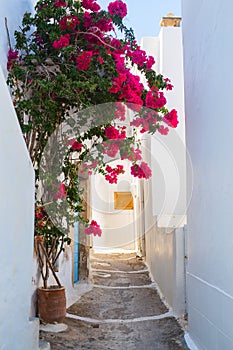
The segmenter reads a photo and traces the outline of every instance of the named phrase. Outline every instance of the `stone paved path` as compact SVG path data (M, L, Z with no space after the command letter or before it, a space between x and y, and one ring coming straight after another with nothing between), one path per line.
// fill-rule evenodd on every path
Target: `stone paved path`
M51 350L85 349L102 350L183 350L188 349L185 344L183 331L175 319L170 313L159 297L154 284L151 281L146 265L133 254L114 254L110 255L96 254L91 257L91 281L93 284L93 289L85 294L74 304L67 310L68 316L65 321L68 326L67 331L60 333L49 333L41 332L41 339L51 342Z

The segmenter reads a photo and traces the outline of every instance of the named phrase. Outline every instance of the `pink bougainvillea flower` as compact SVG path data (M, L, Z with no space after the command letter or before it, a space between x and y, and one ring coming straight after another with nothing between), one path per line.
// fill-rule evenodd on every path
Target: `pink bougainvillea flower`
M64 17L59 21L59 25L62 30L65 30L70 29L74 30L76 26L80 24L80 22L77 17L78 16L73 16L69 15Z
M119 150L120 145L118 144L120 143L113 141L115 142L108 141L103 143L103 150L104 154L106 154L110 157L114 158L117 154Z
M10 61L18 58L18 51L16 50L17 51L9 50L8 53L8 60Z
M155 63L154 57L153 56L149 56L146 63L146 69L148 70L152 69L152 68Z
M104 64L104 61L102 57L100 56L98 57L97 58L98 61L101 65Z
M139 148L135 149L133 147L127 152L121 152L121 158L122 160L127 159L133 162L134 162L138 161L142 159L142 155L141 157L142 152Z
M123 165L117 165L117 167L113 168L108 165L107 165L105 170L106 170L108 174L105 175L105 180L109 182L111 184L117 184L119 174L123 174L125 172L124 169Z
M57 191L56 192L53 196L54 199L57 200L64 198L66 195L66 188L64 184L63 183L59 183L57 187ZM55 187L55 186L56 185L52 186Z
M81 150L83 146L82 143L78 142L77 140L73 139L71 145L71 149L75 151L79 151Z
M116 102L115 105L116 109L115 114L115 118L121 121L125 121L126 117L126 109L125 105L121 102Z
M155 109L162 108L166 103L167 102L165 97L163 93L164 92L153 91L149 90L146 96L146 107L149 108Z
M61 7L66 7L67 5L67 3L63 0L58 0L54 2L54 6L58 8Z
M116 0L116 1L109 3L108 7L108 11L112 16L117 15L123 18L127 15L127 7L125 3L120 0Z
M90 235L93 234L95 236L99 236L99 238L102 234L102 231L99 224L94 220L92 220L90 224L85 230L86 231L84 231L86 235Z
M105 128L105 136L110 140L121 140L126 138L126 134L125 130L122 130L121 132L113 126L109 126Z
M65 34L64 36L60 36L60 39L54 41L52 46L56 49L60 49L64 47L69 46L70 42L70 34Z
M143 162L139 165L140 164L135 164L131 166L131 173L134 177L143 178L147 179L151 177L152 173L151 170L147 164L148 163Z
M134 51L133 51L131 55L133 63L137 64L138 66L143 67L143 66L145 63L147 59L146 53L145 51L140 49L140 47L139 47Z
M7 69L9 70L11 66L12 62L13 61L17 59L18 57L18 51L9 50L8 52L8 56Z
M95 0L82 0L82 5L84 9L89 10L94 12L98 12L101 8L96 2Z
M179 122L178 119L177 111L174 109L172 110L171 110L168 114L163 117L163 122L164 122L168 125L173 128L176 128Z
M169 133L169 129L168 128L163 126L164 125L161 125L158 130L158 132L162 135L167 135Z
M93 52L91 51L85 51L81 53L76 59L77 68L80 70L88 70L92 56L93 56Z

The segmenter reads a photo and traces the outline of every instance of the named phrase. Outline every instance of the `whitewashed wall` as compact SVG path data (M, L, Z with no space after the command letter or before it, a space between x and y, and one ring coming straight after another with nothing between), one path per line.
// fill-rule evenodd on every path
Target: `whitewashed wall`
M129 162L119 160L110 164L113 168L117 164L124 164L125 174L120 175L118 184L109 184L102 175L98 175L92 176L92 196L91 200L92 214L92 218L98 222L102 229L102 236L93 238L94 249L114 249L119 248L132 250L136 250L136 241L135 236L136 230L134 216L134 210L114 210L114 192L128 191L132 191L132 185L133 181L130 173Z
M22 14L27 10L31 10L31 2L24 0L20 1L9 0L1 2L0 19L0 32L1 30L0 43L1 48L0 55L0 99L1 103L0 116L0 161L1 165L0 180L0 222L1 254L0 265L1 271L0 312L0 349L9 350L21 350L30 349L34 350L38 349L39 341L39 324L37 319L29 318L30 312L33 247L34 192L34 172L20 129L8 89L5 82L8 45L5 27L5 17L7 17L12 44L14 43L12 36L14 31L21 22Z
M154 56L156 61L155 68L157 72L162 74L166 77L170 78L174 87L173 91L166 93L168 109L177 108L180 122L177 129L171 130L168 136L161 136L157 134L155 136L144 139L144 158L151 166L153 175L151 180L145 181L144 188L146 247L146 259L153 276L166 300L178 316L185 314L185 263L184 258L185 252L184 245L184 225L186 221L186 158L185 135L184 100L182 36L181 28L177 27L162 27L159 37L147 37L142 39L141 46L149 54Z
M189 332L191 337L200 349L217 350L221 349L228 350L233 349L233 237L232 232L233 202L233 172L232 149L233 145L232 136L233 123L232 112L232 92L231 83L233 79L232 64L233 60L232 29L232 21L233 3L216 0L212 2L199 0L183 0L183 28L186 100L187 144L192 160L194 177L193 194L188 215L188 253L189 257L188 270L188 292Z
M0 220L1 254L0 264L1 270L0 311L0 348L6 350L14 349L17 350L24 350L26 346L31 349L38 349L38 325L36 320L29 322L32 268L33 240L34 196L34 173L30 159L19 127L13 105L1 69L0 70L0 96L1 106L0 121L1 125L0 132L0 161L1 165L0 180Z

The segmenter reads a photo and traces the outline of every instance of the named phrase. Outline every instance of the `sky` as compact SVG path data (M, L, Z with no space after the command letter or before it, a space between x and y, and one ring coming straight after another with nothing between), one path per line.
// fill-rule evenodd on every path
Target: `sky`
M143 36L158 36L160 29L159 23L162 17L167 15L167 13L172 12L177 16L181 16L181 0L123 0L127 5L128 10L128 14L124 21L127 27L132 27L134 31L136 37L139 42ZM107 9L108 4L114 0L96 0L103 9Z

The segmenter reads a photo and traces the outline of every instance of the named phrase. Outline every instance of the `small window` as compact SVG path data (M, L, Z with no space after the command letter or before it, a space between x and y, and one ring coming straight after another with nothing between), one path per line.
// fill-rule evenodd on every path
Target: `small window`
M114 192L114 209L117 210L133 210L134 208L133 201L133 197L131 192Z

